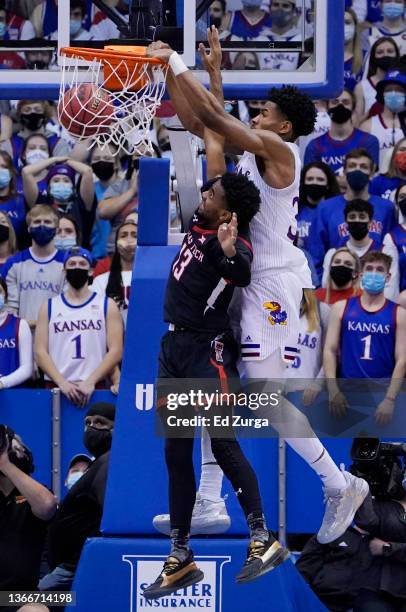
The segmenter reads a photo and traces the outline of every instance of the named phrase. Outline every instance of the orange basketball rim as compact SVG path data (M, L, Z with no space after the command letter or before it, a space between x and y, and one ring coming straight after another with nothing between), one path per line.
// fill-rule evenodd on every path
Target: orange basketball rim
M78 47L64 47L60 49L60 54L66 57L80 59L88 62L99 61L103 66L103 72L104 80L103 87L112 92L127 89L131 91L138 91L144 88L148 84L150 77L147 69L159 66L165 74L168 66L158 58L151 57L147 57L147 47L141 46L118 45L116 46L108 46L103 49L94 49Z

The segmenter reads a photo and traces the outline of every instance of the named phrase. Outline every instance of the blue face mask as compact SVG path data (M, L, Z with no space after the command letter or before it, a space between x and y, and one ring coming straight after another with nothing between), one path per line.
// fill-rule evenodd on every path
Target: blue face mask
M76 246L77 245L76 240L74 237L64 237L66 238L57 237L54 242L55 246L56 249L60 250L67 251Z
M346 173L346 177L348 184L354 192L359 192L363 190L367 185L371 177L366 173L360 170L355 170Z
M405 93L394 91L384 92L384 104L391 112L395 113L399 113L405 110L405 105L406 97Z
M73 37L77 35L80 30L82 26L82 22L83 21L74 19L76 20L71 19L70 22L70 36Z
M362 276L361 285L364 290L368 293L372 295L377 295L383 292L385 286L386 278L384 274L375 272L365 272Z
M4 294L0 294L0 311L4 309L5 303L5 298Z
M0 37L3 38L6 33L7 29L7 27L6 23L2 22L0 22Z
M40 246L44 246L50 243L55 236L56 232L56 227L50 227L43 225L39 225L41 226L31 227L30 232L31 236L35 243Z
M6 168L0 168L0 189L2 189L6 187L10 183L11 179L11 175L10 171Z
M50 195L56 200L64 202L69 201L72 196L73 192L72 186L66 183L54 183L50 188Z
M242 0L243 7L254 8L260 8L263 2L263 0Z
M391 2L383 4L382 9L383 15L390 20L394 20L402 16L404 12L404 3Z

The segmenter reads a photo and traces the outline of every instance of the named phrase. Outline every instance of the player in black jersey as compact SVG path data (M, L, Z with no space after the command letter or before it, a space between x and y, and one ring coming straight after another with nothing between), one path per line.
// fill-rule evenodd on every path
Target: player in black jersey
M250 282L250 269L253 255L249 237L249 223L259 209L260 198L258 190L250 180L241 175L227 174L216 176L218 169L225 170L222 138L206 129L205 138L209 178L214 176L202 191L202 201L193 218L178 255L173 262L165 296L164 317L170 329L162 338L159 360L159 378L194 378L217 379L220 388L227 378L238 379L237 367L238 349L231 332L227 312L235 286L247 286ZM165 454L169 477L169 497L171 532L171 551L157 580L142 592L147 599L157 599L203 579L203 572L195 565L189 543L192 513L196 496L196 487L193 463L193 438L166 438ZM220 439L212 435L213 431L208 427L214 457L234 488L247 520L250 536L247 558L237 577L237 582L247 582L275 568L287 558L289 553L266 528L261 499L256 475L243 453L232 431L227 431L227 439Z

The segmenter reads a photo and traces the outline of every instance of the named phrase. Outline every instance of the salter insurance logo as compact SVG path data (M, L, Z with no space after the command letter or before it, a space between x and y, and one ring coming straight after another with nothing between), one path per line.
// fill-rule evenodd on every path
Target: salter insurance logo
M195 556L199 568L204 572L204 578L201 582L186 588L182 588L171 594L158 600L150 601L146 600L142 594L145 588L156 580L162 569L166 557L161 555L123 555L122 559L131 565L130 605L129 612L138 612L150 609L157 610L180 609L184 610L195 609L202 609L214 612L222 612L222 574L224 564L231 561L231 556Z
M138 410L143 411L148 411L152 409L154 404L154 384L144 384L140 383L136 384L135 397L135 405Z

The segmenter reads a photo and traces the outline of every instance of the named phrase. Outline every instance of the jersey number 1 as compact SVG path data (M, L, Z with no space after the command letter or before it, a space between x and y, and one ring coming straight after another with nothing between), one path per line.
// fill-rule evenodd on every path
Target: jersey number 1
M364 352L363 356L360 358L363 360L374 360L371 356L371 347L372 335L369 335L361 339L361 342L365 343Z
M71 342L75 343L75 354L73 358L74 359L84 359L84 358L81 353L81 336L79 333L79 335L73 338L72 338Z

